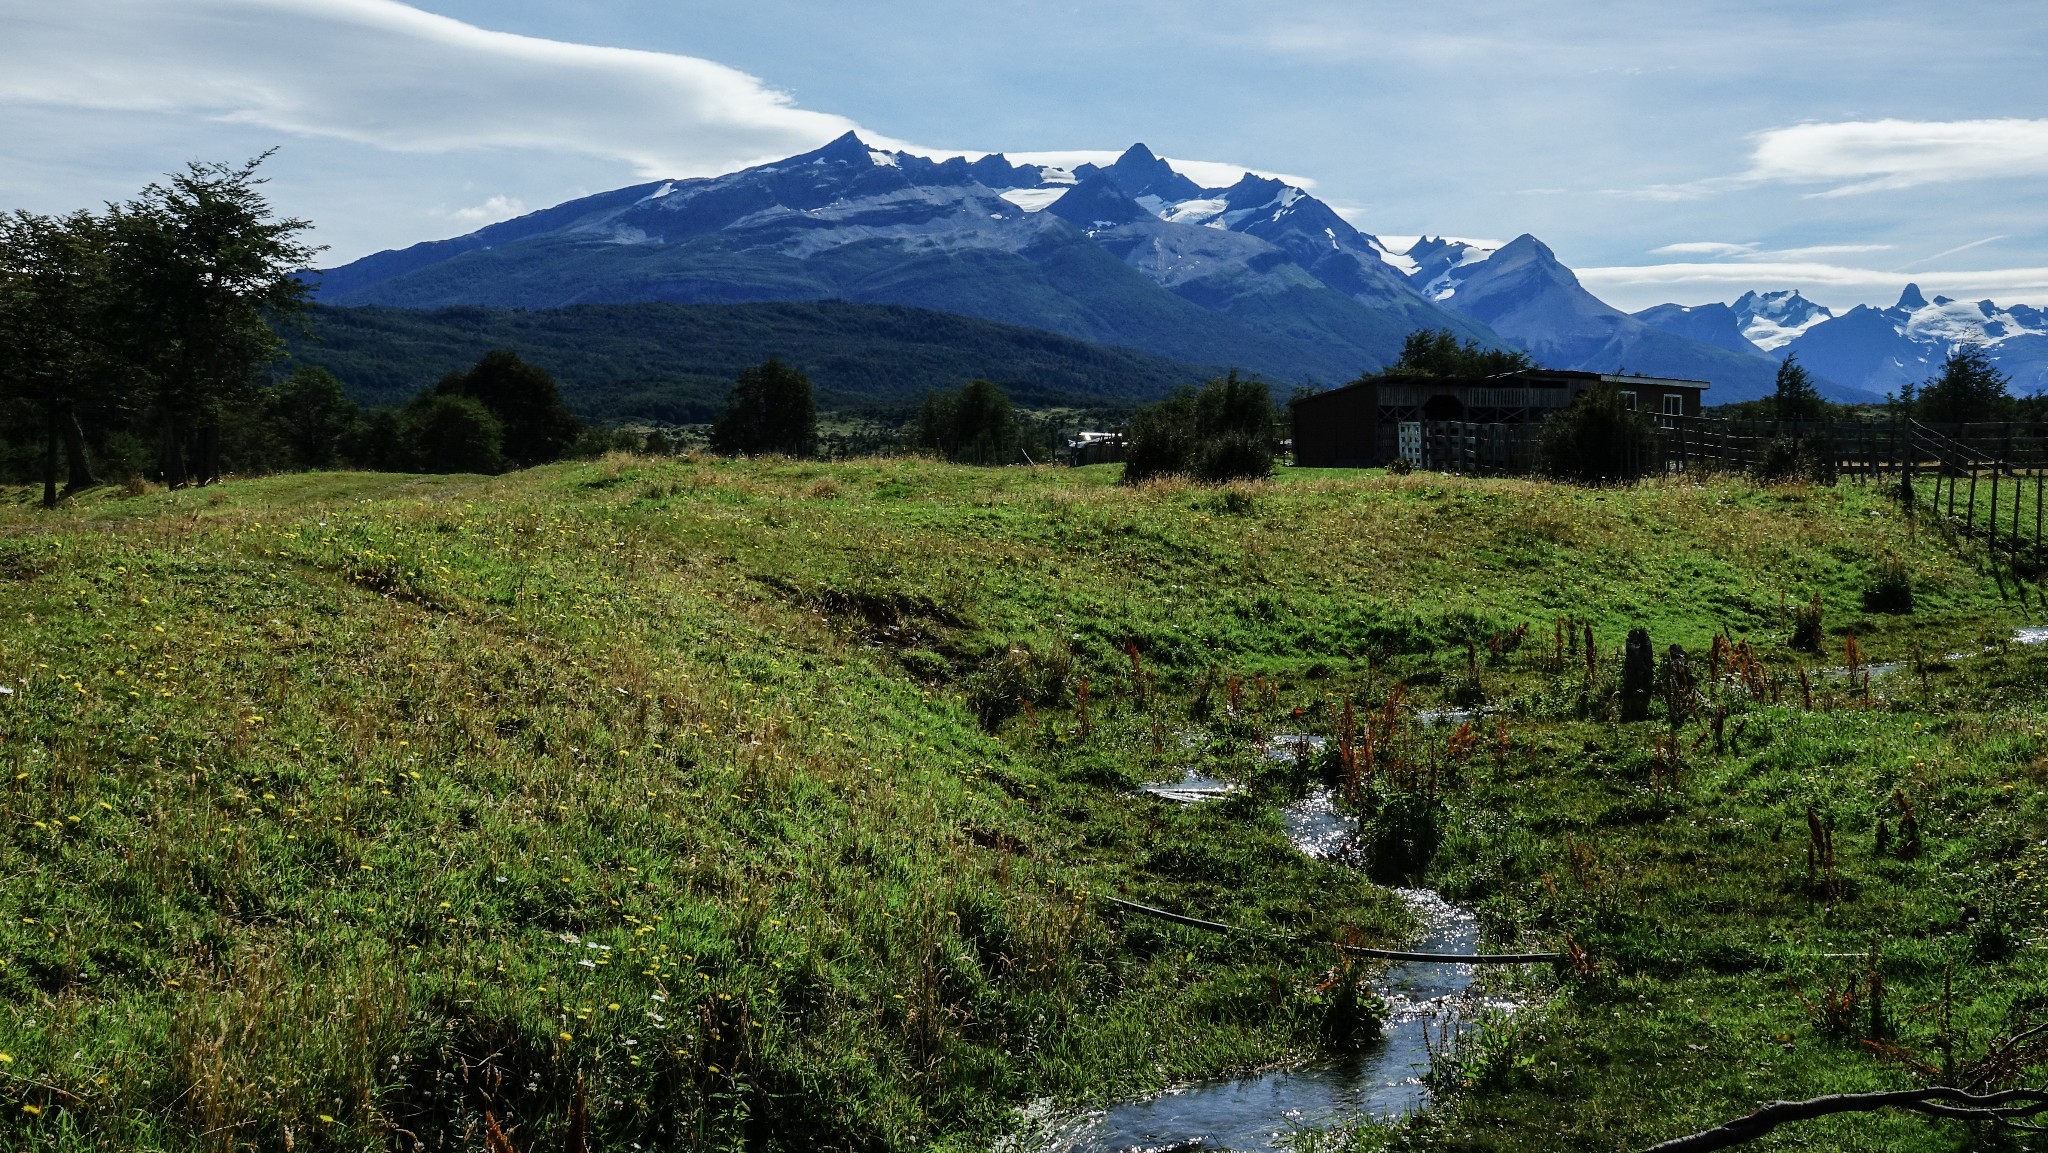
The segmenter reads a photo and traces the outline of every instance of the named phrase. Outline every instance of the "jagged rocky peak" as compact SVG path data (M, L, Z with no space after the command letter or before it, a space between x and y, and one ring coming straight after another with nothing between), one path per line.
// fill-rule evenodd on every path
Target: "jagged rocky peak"
M1200 197L1204 190L1154 154L1143 142L1132 145L1110 168L1098 170L1112 181L1129 197L1136 198L1151 196L1170 203Z
M809 153L800 154L782 162L780 166L796 166L804 164L850 164L873 165L876 152L853 131L849 131L832 141Z
M1112 227L1150 218L1153 214L1124 190L1110 171L1097 169L1081 179L1080 183L1051 203L1046 212L1088 230Z
M1904 289L1896 307L1908 311L1916 311L1928 307L1929 303L1916 283L1909 283Z

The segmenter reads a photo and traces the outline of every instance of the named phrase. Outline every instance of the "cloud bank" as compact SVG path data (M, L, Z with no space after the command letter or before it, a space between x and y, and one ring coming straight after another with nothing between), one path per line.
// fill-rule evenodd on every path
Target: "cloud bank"
M688 56L569 43L491 31L385 0L0 0L0 101L129 112L186 114L306 136L336 138L407 153L499 148L574 154L623 162L646 177L707 175L806 150L855 127L847 118L798 108L789 96L734 68Z
M1802 124L1759 134L1745 181L1836 185L1816 195L1830 197L1972 180L2048 174L2048 120L2011 118L1956 121L1885 120Z

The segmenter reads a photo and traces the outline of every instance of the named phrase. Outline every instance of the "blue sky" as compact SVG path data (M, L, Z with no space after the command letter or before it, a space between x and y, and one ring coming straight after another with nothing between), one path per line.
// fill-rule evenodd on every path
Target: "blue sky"
M1627 308L1732 298L1746 288L1798 288L1827 304L1890 303L1907 280L1959 297L2048 304L2048 6L2013 3L1626 3L1148 0L970 5L925 0L423 0L0 0L0 206L52 211L121 197L189 158L240 158L276 144L271 190L281 207L316 220L331 261L466 231L484 222L655 176L703 175L803 149L845 130L931 149L1030 151L1117 149L1141 139L1162 154L1300 175L1365 230L1388 236L1541 237L1601 295Z

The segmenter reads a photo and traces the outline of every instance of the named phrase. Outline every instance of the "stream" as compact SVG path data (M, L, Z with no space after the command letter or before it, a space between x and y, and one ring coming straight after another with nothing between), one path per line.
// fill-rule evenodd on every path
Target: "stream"
M1429 1094L1422 1080L1430 1062L1429 1041L1454 1020L1484 1012L1513 1012L1518 1003L1479 995L1473 988L1473 965L1402 963L1391 966L1374 984L1390 1009L1380 1039L1344 1059L1246 1077L1198 1082L1158 1095L1066 1117L1046 1127L1030 1147L1040 1153L1134 1153L1171 1150L1226 1150L1261 1153L1279 1149L1293 1130L1328 1126L1363 1117L1395 1118L1426 1106ZM1339 812L1328 789L1318 789L1282 810L1292 842L1305 854L1324 859L1340 853L1357 834L1357 821ZM1479 932L1475 916L1429 890L1397 890L1423 924L1421 936L1406 947L1422 952L1469 953L1477 951ZM1182 803L1201 803L1235 792L1235 786L1190 772L1183 780L1146 786L1146 792Z
M1461 1017L1517 1011L1520 1002L1486 996L1473 989L1473 965L1402 963L1391 966L1375 984L1390 1010L1380 1039L1343 1059L1245 1077L1197 1082L1158 1095L1075 1114L1037 1114L1028 1143L1005 1146L1043 1153L1164 1153L1191 1150L1267 1153L1284 1148L1291 1133L1366 1118L1395 1118L1427 1106L1429 1095L1423 1080L1430 1061L1430 1041ZM1292 842L1306 855L1326 859L1340 854L1357 835L1357 822L1338 810L1329 789L1319 788L1281 810ZM1419 952L1476 953L1480 934L1474 914L1427 890L1397 890L1425 927L1409 948ZM1172 802L1198 805L1240 792L1238 784L1189 771L1182 779L1145 785L1144 791ZM1287 760L1321 737L1279 737L1267 746L1268 756ZM1430 709L1423 723L1462 723L1475 718L1473 711ZM2018 628L2010 643L2032 645L2048 643L2048 626ZM1875 678L1909 667L1901 662L1864 667ZM1824 670L1824 676L1847 676L1844 670Z

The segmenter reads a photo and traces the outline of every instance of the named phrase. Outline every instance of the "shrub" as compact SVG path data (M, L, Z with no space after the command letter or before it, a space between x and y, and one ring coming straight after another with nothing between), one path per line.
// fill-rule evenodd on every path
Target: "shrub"
M1646 415L1631 408L1622 397L1618 385L1605 380L1584 392L1570 408L1546 418L1539 433L1538 453L1541 470L1552 477L1597 484L1633 481L1655 466L1657 458L1657 432Z
M1903 560L1895 555L1889 553L1880 559L1876 570L1862 592L1862 601L1865 612L1899 615L1912 614L1915 606L1913 585L1910 572Z
M1134 416L1128 439L1124 479L1128 484L1159 475L1186 475L1207 483L1268 477L1272 474L1275 410L1265 383L1242 378L1233 371L1227 377L1210 381L1198 392L1184 390L1157 404L1142 409Z
M1370 818L1362 823L1360 843L1365 865L1373 878L1384 883L1410 882L1419 879L1433 857L1442 839L1442 805L1435 797L1421 791L1407 791L1388 797Z
M965 694L970 708L985 727L992 730L1028 705L1035 707L1052 707L1063 701L1074 666L1073 652L1063 644L1055 644L1042 653L1025 644L1017 644L983 659L965 683Z
M1824 614L1820 598L1816 593L1806 605L1795 607L1793 611L1793 634L1789 643L1792 648L1811 653L1821 652L1823 637Z
M1753 479L1768 483L1803 481L1832 486L1836 479L1833 462L1815 450L1811 442L1804 439L1780 436L1768 442L1750 470Z

